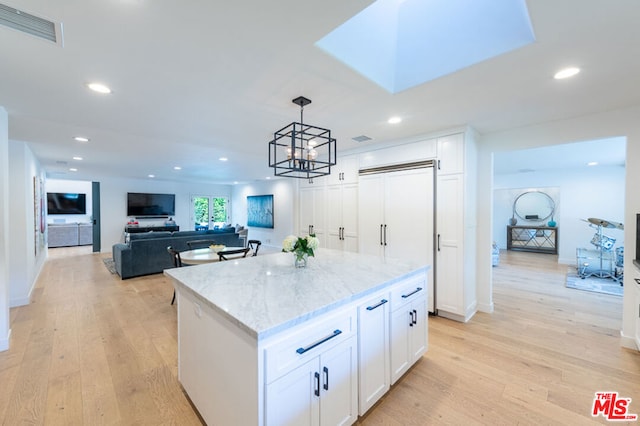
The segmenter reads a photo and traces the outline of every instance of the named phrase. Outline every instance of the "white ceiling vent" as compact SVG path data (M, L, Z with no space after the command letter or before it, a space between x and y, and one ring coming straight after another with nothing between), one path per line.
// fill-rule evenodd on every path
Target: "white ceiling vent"
M62 27L61 23L55 23L46 19L42 18L4 4L0 4L0 24L16 30L53 42L62 46Z
M371 140L371 138L365 135L362 135L354 137L352 139L357 142L363 142Z

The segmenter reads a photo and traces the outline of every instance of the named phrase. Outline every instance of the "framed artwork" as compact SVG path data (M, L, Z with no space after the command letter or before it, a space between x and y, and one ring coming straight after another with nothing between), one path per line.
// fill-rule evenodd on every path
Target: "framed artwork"
M273 194L269 195L247 196L247 225L253 227L274 228L273 199Z

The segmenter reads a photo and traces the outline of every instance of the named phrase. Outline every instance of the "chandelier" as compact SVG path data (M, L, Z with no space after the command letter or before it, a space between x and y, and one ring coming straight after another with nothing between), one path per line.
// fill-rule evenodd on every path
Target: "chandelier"
M332 138L330 130L303 123L303 110L305 106L311 103L310 99L300 96L291 101L300 106L300 122L293 122L274 133L274 139L269 142L269 167L273 167L275 176L309 179L330 174L332 166L336 166L336 139Z

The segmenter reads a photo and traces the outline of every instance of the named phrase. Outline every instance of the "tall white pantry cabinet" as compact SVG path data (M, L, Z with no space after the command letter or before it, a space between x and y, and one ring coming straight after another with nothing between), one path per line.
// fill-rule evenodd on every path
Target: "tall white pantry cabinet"
M429 272L428 311L465 323L475 314L477 307L475 278L476 214L476 157L475 134L472 129L461 129L447 134L413 142L376 147L367 152L339 157L337 166L328 177L318 178L311 182L301 181L299 192L299 231L303 235L313 230L321 240L321 246L377 255L415 259L434 266ZM433 167L390 170L397 166L424 162L433 161ZM374 173L358 173L374 169Z
M437 138L438 164L437 177L436 252L436 287L435 302L439 315L452 319L464 322L468 321L477 311L477 301L475 280L476 218L476 194L475 179L476 149L474 135L469 132Z

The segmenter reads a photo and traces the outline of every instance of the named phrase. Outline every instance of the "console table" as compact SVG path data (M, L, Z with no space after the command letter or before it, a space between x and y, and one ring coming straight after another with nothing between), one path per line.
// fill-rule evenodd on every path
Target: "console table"
M558 228L545 226L507 226L507 250L514 250L554 254L558 254Z
M132 226L127 225L125 228L125 233L140 233L152 231L156 232L161 231L168 231L170 232L179 231L179 226L175 225L170 225L148 226L140 226L136 225Z

